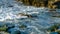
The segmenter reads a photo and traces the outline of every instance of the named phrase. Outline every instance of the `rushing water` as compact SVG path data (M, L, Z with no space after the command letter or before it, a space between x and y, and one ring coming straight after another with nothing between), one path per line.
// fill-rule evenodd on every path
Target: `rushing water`
M24 6L21 2L20 4L13 0L0 0L0 23L4 23L5 24L10 23L8 24L13 23L10 25L14 25L15 27L8 30L11 31L12 29L12 33L10 34L15 34L13 33L16 29L17 30L21 31L21 34L47 34L45 30L47 28L55 23L59 23L60 22L60 18L54 17L52 17L50 16L54 14L52 12L51 14L48 10L48 8L40 7L39 8L31 6ZM34 15L38 16L34 18L27 18L26 16L22 16L18 17L17 14L20 13L25 13L33 15ZM27 26L25 29L23 29L19 28L20 24L21 26L23 24ZM8 7L11 6L13 7ZM59 11L58 9L57 12Z

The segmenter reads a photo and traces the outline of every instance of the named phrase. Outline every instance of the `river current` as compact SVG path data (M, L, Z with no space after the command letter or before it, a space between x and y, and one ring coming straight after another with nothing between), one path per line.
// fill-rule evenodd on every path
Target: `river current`
M4 23L2 24L11 23L16 27L10 29L13 30L11 31L18 30L22 32L21 34L47 34L46 31L46 29L55 23L59 23L60 22L60 18L54 17L51 16L54 15L53 13L49 12L49 9L45 7L39 7L39 8L32 6L26 6L23 4L21 3L23 2L19 3L13 0L0 0L0 22L1 24ZM27 14L25 13L32 15L36 15L38 17L32 18L28 18L25 16L21 16L19 17L16 15L20 13L22 13ZM20 24L21 26L23 24L27 26L25 29L18 28ZM58 12L59 12L59 10L55 11ZM13 34L12 32L11 34ZM9 6L10 6L10 7L9 8Z

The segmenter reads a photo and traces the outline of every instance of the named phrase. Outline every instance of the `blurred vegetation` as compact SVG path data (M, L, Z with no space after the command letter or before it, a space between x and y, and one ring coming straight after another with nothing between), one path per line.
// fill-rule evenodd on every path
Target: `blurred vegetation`
M45 3L46 5L48 1L40 0L16 0L19 2L20 1L27 5L37 6L38 7L42 6L46 6Z
M60 0L16 0L17 2L21 2L20 1L24 3L25 5L29 5L39 7L46 7L54 9L58 8L57 7L57 5L52 5L56 2Z

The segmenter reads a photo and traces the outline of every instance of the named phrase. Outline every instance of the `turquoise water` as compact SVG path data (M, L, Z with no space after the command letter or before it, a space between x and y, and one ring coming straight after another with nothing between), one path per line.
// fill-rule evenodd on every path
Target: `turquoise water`
M13 0L0 0L0 26L5 25L3 24L8 25L6 26L11 28L7 30L9 31L7 32L10 32L10 34L18 34L16 32L19 31L20 33L19 34L47 34L46 31L46 29L55 23L59 23L60 22L60 18L56 17L51 17L56 14L52 13L54 12L50 12L49 13L48 8L40 7L39 8L31 6L26 6L21 3L20 4L17 2ZM19 17L16 15L20 13L22 13L27 14L25 13L35 16L33 15L38 16L33 18L28 18L25 16L21 16ZM26 26L26 27L22 29L23 28L19 28L19 26L21 26L22 25ZM57 15L60 15L59 12L59 10L58 10L55 12L59 14ZM11 27L14 26L13 28Z

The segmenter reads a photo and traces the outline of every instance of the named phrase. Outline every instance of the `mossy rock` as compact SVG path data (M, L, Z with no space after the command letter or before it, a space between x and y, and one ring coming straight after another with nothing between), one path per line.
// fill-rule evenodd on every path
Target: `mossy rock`
M0 31L6 31L7 29L7 27L5 26L1 27L0 26Z

